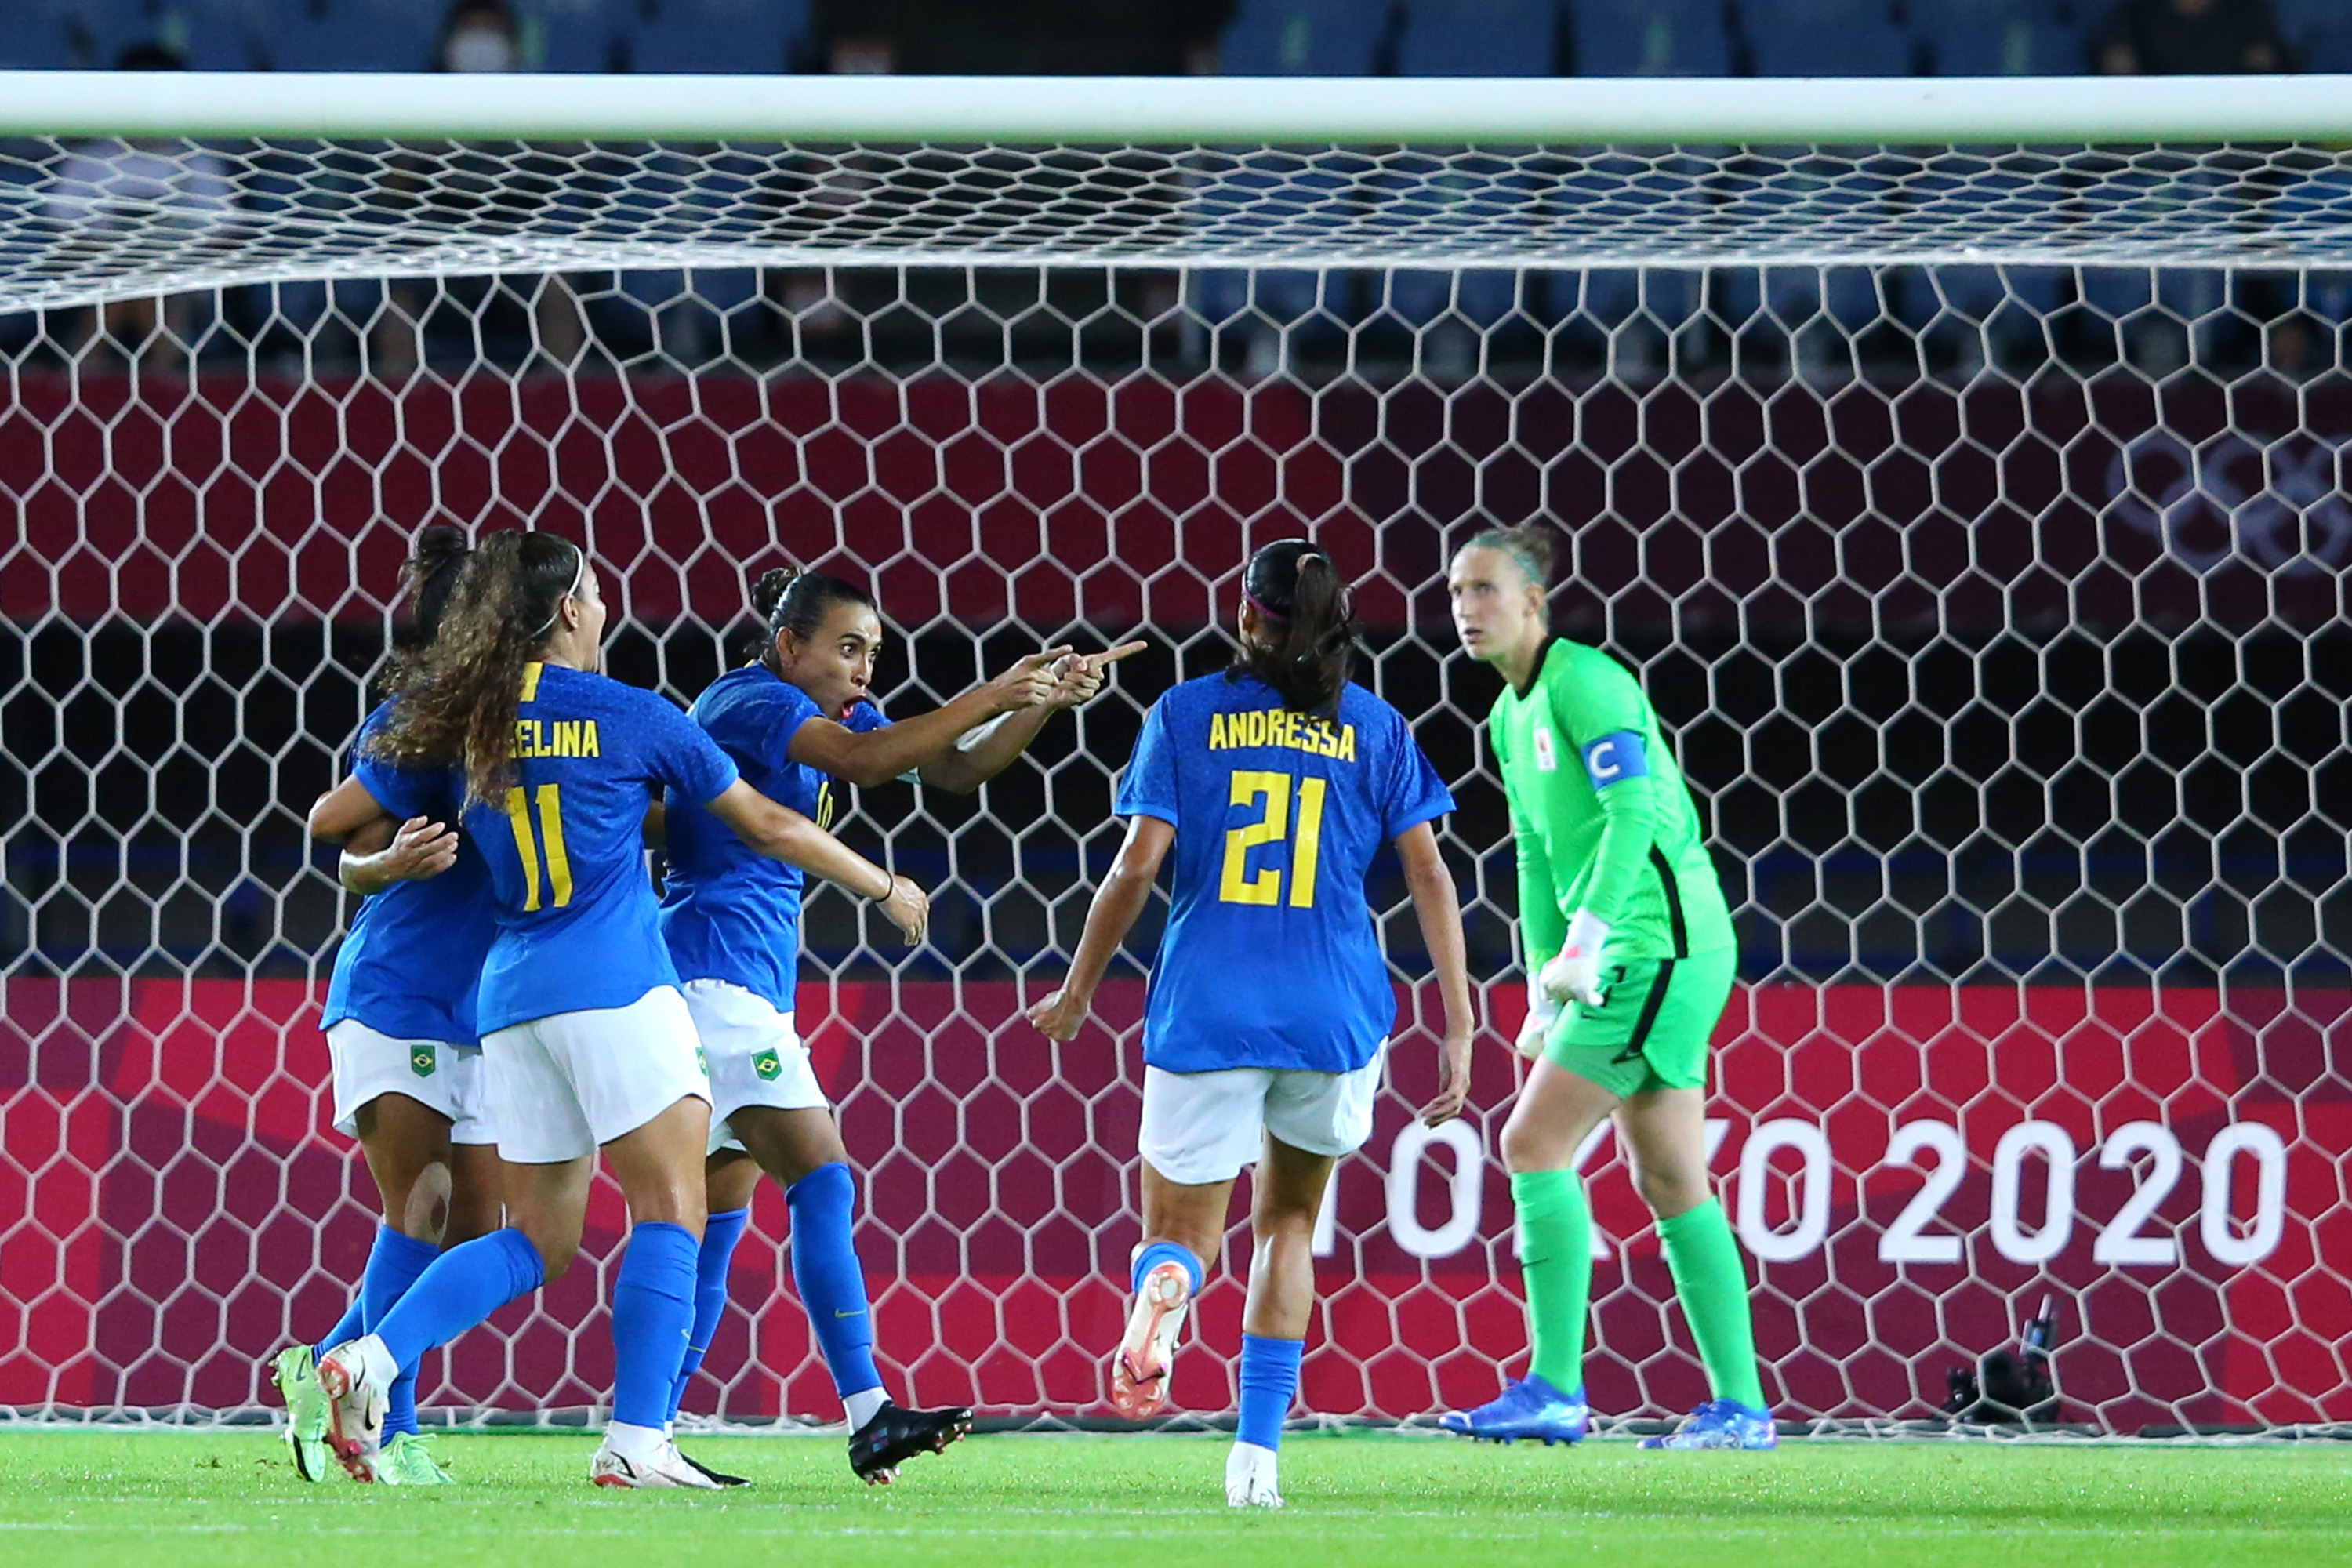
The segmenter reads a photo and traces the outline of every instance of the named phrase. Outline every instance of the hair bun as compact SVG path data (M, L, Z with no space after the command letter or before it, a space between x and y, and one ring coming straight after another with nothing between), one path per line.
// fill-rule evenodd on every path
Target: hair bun
M464 530L451 524L438 523L425 527L417 536L414 545L411 560L421 571L429 572L448 562L461 560L470 552L470 543Z
M753 611L764 620L772 618L790 586L801 574L801 569L795 565L766 570L757 580L751 597Z

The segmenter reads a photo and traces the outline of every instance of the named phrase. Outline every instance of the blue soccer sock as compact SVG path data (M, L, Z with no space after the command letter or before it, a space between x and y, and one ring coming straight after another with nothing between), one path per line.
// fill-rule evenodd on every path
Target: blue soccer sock
M611 1325L615 1352L613 1420L658 1432L668 1418L671 1394L682 1363L694 1319L698 1238L681 1226L665 1222L645 1222L632 1227L612 1297Z
M675 1381L669 1405L670 1419L675 1420L689 1381L703 1363L726 1305L728 1279L731 1258L749 1222L749 1208L709 1215L697 1258L694 1315L683 1363Z
M399 1373L413 1373L425 1352L451 1341L510 1301L539 1289L545 1279L543 1259L522 1231L509 1226L442 1252L370 1331L381 1339Z
M388 1226L379 1226L362 1279L360 1298L364 1309L367 1331L372 1331L438 1257L441 1249L433 1244L412 1238ZM387 1406L383 1428L385 1436L418 1431L415 1409L416 1368L407 1365L387 1391Z
M1174 1260L1183 1268L1190 1280L1192 1293L1197 1298L1204 1282L1204 1265L1189 1249L1171 1242L1162 1241L1153 1243L1142 1248L1134 1258L1130 1272L1130 1293L1139 1293L1146 1276L1162 1263Z
M1244 1334L1239 1378L1240 1404L1236 1440L1271 1450L1278 1450L1285 1421L1298 1387L1304 1342Z
M314 1360L324 1355L334 1347L359 1337L367 1331L364 1313L362 1289L354 1289L345 1313L313 1346Z
M882 1387L882 1381L872 1352L875 1338L868 1298L852 1236L856 1194L856 1181L847 1164L836 1161L819 1167L785 1190L791 1215L791 1255L795 1285L838 1394L845 1397Z

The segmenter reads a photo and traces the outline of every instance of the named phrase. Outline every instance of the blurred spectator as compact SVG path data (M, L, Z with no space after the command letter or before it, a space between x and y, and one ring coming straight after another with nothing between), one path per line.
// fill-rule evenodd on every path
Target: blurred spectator
M371 343L374 367L381 374L405 374L423 360L427 322L444 296L462 312L489 309L514 319L514 331L528 331L537 353L562 367L576 360L585 341L585 324L573 285L563 274L549 274L541 280L515 279L515 288L530 297L520 310L502 300L495 283L488 279L394 280L386 309L378 315ZM430 68L449 73L505 73L524 68L521 32L516 16L504 0L452 0ZM486 207L495 207L502 223L524 228L544 202L541 194L523 185L503 186L488 194L469 186L432 182L420 169L396 163L379 196L391 205L412 205L436 222L462 227ZM546 143L547 152L562 153L564 144Z
M167 272L186 263L185 250L221 236L234 218L234 188L226 162L216 153L175 139L100 140L77 142L59 162L44 199L45 216L71 228L58 248L65 258L104 259L104 268L112 273ZM196 297L179 293L162 303L153 296L110 300L96 312L97 334L131 362L163 369L176 369L191 350ZM159 43L130 46L118 57L114 68L129 71L181 70L186 61Z
M813 21L821 59L835 73L1136 76L1213 73L1219 39L1233 16L1234 0L815 0Z
M2091 36L2088 53L2095 70L2109 75L2209 75L2276 72L2286 68L2287 54L2270 0L2120 0Z
M520 31L515 17L503 0L456 0L446 16L432 68L445 72L484 73L514 71L521 66Z

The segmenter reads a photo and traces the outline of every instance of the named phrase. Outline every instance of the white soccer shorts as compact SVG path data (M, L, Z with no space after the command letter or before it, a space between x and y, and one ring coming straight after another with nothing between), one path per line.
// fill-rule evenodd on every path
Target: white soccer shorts
M789 1110L827 1107L827 1100L814 1074L807 1051L793 1027L793 1014L778 1011L765 997L725 981L697 978L683 986L687 1006L704 1050L713 1101L710 1149L740 1148L727 1120L746 1106L762 1106Z
M452 1142L472 1145L497 1143L496 1122L489 1110L488 1085L480 1051L446 1042L394 1038L355 1019L345 1018L326 1031L331 1053L334 1129L356 1139L358 1111L386 1093L399 1093L421 1103L450 1120Z
M501 1158L518 1163L554 1163L579 1158L640 1127L684 1098L711 1099L693 1023L679 991L664 984L624 1007L559 1014L492 1032L482 1040Z
M1381 1082L1383 1060L1378 1056L1364 1068L1347 1073L1246 1068L1179 1074L1146 1066L1139 1145L1141 1154L1164 1178L1184 1185L1231 1181L1260 1157L1264 1133L1309 1153L1340 1156L1360 1148L1371 1133L1373 1101Z

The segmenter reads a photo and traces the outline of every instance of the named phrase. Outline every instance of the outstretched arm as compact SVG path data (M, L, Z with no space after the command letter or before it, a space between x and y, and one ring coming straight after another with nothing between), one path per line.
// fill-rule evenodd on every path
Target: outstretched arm
M932 712L868 731L856 731L831 719L809 718L793 734L787 751L791 759L859 787L876 786L921 767L951 750L968 731L1003 715L1017 713L1049 700L1056 684L1051 667L1073 651L1066 646L1028 655L993 679L973 688Z
M1072 1040L1087 1016L1093 995L1117 951L1145 907L1162 861L1176 835L1173 825L1160 818L1139 815L1130 818L1127 836L1110 871L1097 889L1090 907L1081 941L1064 985L1025 1012L1031 1023L1056 1041Z
M1470 1085L1471 1048L1477 1024L1466 969L1466 952L1457 890L1438 847L1433 828L1426 821L1409 829L1394 840L1424 942L1439 982L1446 1022L1442 1048L1440 1090L1421 1114L1425 1125L1436 1126L1459 1115L1466 1101Z
M709 804L708 810L729 826L749 847L767 858L793 865L881 905L885 914L905 933L909 946L922 940L928 919L928 897L907 878L897 877L863 857L808 818L772 800L739 778Z
M1005 714L960 737L948 751L920 765L920 779L926 785L968 795L1005 769L1021 755L1054 712L1080 705L1101 691L1109 666L1142 649L1148 645L1137 640L1093 656L1070 655L1048 668L1055 681L1052 691L1040 704Z

